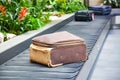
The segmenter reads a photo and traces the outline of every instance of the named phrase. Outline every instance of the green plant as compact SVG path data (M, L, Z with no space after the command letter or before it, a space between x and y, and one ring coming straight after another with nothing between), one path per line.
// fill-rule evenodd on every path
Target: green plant
M37 6L39 5L34 3L34 5L32 0L13 0L15 1L11 0L1 0L0 3L0 31L5 32L17 34L17 35L20 34L24 33L24 32L37 29L46 24L49 20L49 15L44 15L42 14L42 10L40 6ZM46 21L42 20L45 16ZM44 1L42 0L37 0L40 1Z
M12 32L14 29L15 28L15 24L19 24L16 22L17 14L18 14L19 7L18 6L17 3L14 2L14 1L9 2L6 0L6 2L4 0L0 1L1 4L1 7L4 7L4 11L6 12L3 14L3 12L1 12L2 14L0 14L0 22L1 24L0 25L1 26L1 30L3 30L3 31L9 31ZM13 6L13 8L9 8L10 6ZM16 7L17 7L17 8ZM2 8L1 9L2 9ZM16 8L16 9L15 9ZM1 10L2 11L2 10Z
M113 7L111 8L116 8L120 7L119 5L120 5L118 1L119 0L104 0L102 4L105 5L109 5Z
M88 9L82 4L81 0L74 0L68 3L67 4L67 8L66 13L70 13L75 12L79 10L81 10Z
M44 10L51 11L55 11L63 13L70 13L80 10L86 9L86 7L82 4L82 0L49 0L47 4L49 6L45 8L47 9Z
M49 18L50 14L49 13L47 14L43 14L44 10L46 13L46 11L59 12L59 16L62 13L70 13L74 12L78 10L86 9L86 7L82 4L81 0L0 0L0 31L9 33L13 33L18 35L23 33L27 31L34 30L40 28L50 21Z

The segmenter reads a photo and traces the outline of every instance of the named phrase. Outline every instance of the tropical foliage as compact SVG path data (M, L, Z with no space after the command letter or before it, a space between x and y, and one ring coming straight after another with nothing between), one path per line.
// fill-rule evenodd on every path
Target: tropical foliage
M0 31L5 32L13 33L18 35L19 34L23 33L30 30L34 30L39 28L43 26L45 24L44 21L46 22L49 21L49 17L47 14L46 16L44 15L43 17L42 12L40 8L42 8L37 6L37 5L35 6L31 0L30 2L27 0L1 0L0 3L0 13L1 11L0 16ZM44 20L43 22L42 20L45 16L46 21ZM47 19L46 17L47 15Z
M103 5L109 5L113 7L111 8L120 8L120 1L118 0L104 0L103 3Z
M48 2L45 9L47 11L57 11L63 13L71 13L79 10L86 9L86 7L82 4L82 0L48 0Z
M0 32L7 33L5 32L10 33L12 33L18 35L31 30L35 30L40 28L44 26L44 25L50 21L49 18L50 15L49 12L54 12L54 11L62 13L71 13L77 11L77 10L86 9L84 5L82 4L81 0L0 0ZM43 14L43 12L48 12L47 14Z

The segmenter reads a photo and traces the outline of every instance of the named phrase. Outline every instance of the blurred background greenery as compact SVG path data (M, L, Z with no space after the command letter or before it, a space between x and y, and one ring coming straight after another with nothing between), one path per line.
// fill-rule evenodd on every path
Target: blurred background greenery
M49 18L52 14L49 12L59 12L59 14L56 14L59 16L63 14L72 13L77 11L80 10L86 9L87 8L83 5L82 0L0 0L0 32L4 33L4 34L8 33L12 33L18 35L31 30L35 30L40 28L42 27L49 22L50 22L50 19Z

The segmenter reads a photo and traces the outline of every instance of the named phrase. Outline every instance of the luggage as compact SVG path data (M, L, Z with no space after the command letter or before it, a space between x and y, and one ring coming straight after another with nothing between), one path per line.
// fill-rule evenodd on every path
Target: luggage
M94 20L94 16L95 18L94 13L95 12L88 10L80 10L82 11L77 11L75 14L75 21L90 21Z
M47 34L33 38L32 40L32 44L30 46L30 60L33 62L35 62L46 65L49 67L54 67L69 63L84 61L86 61L88 57L86 45L84 41L84 39L78 37L65 31L61 32L59 32L48 34Z
M111 8L112 10L111 6L107 6L103 5L105 6L91 6L90 5L89 10L93 10L96 16L97 15L109 15L111 12Z

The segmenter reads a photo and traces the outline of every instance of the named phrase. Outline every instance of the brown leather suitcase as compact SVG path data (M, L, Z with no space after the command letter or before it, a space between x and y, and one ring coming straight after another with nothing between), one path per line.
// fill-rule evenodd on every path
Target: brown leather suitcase
M54 67L69 63L84 61L86 61L88 57L86 45L84 41L85 40L81 38L69 33L65 31L61 32L58 32L44 35L36 37L32 39L32 44L30 46L30 60L33 62L35 62L43 64L48 66L49 67Z

